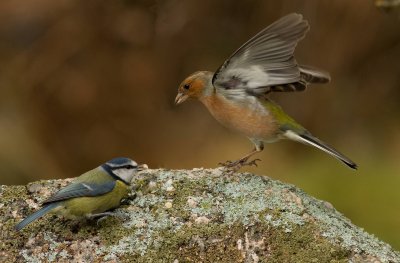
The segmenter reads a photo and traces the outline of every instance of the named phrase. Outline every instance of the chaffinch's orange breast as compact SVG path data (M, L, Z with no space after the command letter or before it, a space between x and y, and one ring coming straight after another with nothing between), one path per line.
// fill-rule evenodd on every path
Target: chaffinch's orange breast
M208 109L215 119L228 128L239 132L250 138L254 138L267 140L275 137L278 127L278 126L270 112L258 102L252 103L244 103L233 101L231 101L220 95L215 94L203 97L200 100Z

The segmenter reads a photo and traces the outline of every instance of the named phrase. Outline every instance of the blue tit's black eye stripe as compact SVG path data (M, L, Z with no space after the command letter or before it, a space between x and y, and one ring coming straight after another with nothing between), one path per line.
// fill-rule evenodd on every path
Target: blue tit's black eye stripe
M110 167L111 170L126 169L133 169L138 167L136 166L135 166L128 164L130 165L125 165L113 167Z
M130 165L124 165L116 167L113 167L106 164L104 164L100 166L111 176L115 179L123 182L127 185L129 185L129 182L124 181L123 179L116 175L113 171L120 169L124 169L122 168L129 169L133 169L138 167L128 164Z

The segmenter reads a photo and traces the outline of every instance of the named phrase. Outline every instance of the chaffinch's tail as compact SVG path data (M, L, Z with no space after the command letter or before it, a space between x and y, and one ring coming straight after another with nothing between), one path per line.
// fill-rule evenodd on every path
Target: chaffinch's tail
M287 130L284 134L285 137L289 139L297 141L305 144L313 146L321 150L338 159L344 163L348 166L353 169L357 169L357 164L356 164L351 160L347 157L342 154L332 147L326 144L317 138L311 135L310 133L306 132L299 134L291 130Z
M313 84L311 83L318 84L322 84L330 82L330 76L328 72L308 66L303 65L299 65L300 73L303 81L307 84Z

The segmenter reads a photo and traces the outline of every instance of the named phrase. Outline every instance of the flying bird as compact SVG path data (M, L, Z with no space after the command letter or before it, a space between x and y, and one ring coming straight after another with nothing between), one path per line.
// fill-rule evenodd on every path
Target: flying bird
M209 111L213 117L223 125L248 137L255 146L253 150L236 161L228 161L224 163L225 166L238 169L244 165L256 164L256 160L248 161L250 157L264 149L264 143L270 143L282 139L288 139L306 144L317 148L335 157L351 168L356 169L357 165L347 157L335 149L314 136L283 111L281 107L266 96L272 92L285 92L304 91L309 84L318 83L326 83L330 81L330 77L327 72L311 67L298 64L294 56L294 52L297 44L305 35L309 29L309 23L303 19L302 15L293 13L285 16L265 28L245 43L230 56L215 72L207 71L198 71L189 76L180 84L176 98L175 103L180 104L190 98L200 100Z

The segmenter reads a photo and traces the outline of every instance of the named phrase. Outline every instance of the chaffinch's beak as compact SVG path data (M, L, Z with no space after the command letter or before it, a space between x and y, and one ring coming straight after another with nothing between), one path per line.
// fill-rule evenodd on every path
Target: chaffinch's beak
M178 105L187 100L189 96L185 94L181 93L178 93L175 99L175 104Z
M137 166L137 170L140 171L147 170L148 168L147 164L140 164Z

